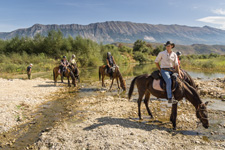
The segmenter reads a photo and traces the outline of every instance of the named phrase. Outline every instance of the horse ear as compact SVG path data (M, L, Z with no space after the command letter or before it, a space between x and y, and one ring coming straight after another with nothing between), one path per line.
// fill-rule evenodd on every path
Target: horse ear
M206 101L205 104L207 106L209 102L210 101Z

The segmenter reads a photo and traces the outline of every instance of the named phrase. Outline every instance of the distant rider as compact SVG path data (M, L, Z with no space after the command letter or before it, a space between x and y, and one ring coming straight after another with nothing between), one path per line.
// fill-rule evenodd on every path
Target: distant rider
M28 78L29 80L31 76L31 72L33 64L32 63L27 67L27 72Z
M108 53L107 51L107 60L106 58L107 64L107 72L110 76L111 79L113 77L113 73L112 68L115 64L116 67L116 64L114 58L109 51Z
M178 59L177 57L179 66L180 68L180 56L183 54L179 51L177 52L176 52Z
M69 63L66 58L66 56L63 56L63 60L62 58L61 63L59 67L60 69L59 68L59 73L64 73L66 69L69 65Z
M75 54L73 54L70 60L70 64L74 66L75 68L76 66L76 62L75 58L76 58Z
M163 45L166 47L166 50L159 53L155 60L155 63L157 67L160 71L163 78L166 83L166 87L168 102L170 103L174 102L172 98L172 92L171 87L172 83L170 74L171 75L174 71L174 69L175 67L177 71L180 77L181 77L178 61L176 53L172 51L172 47L173 49L175 46L175 44L169 41ZM160 66L159 64L160 61Z

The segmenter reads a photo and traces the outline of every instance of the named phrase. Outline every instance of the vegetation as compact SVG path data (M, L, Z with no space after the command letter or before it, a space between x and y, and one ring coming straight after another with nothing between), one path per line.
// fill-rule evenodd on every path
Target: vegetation
M80 36L74 38L70 36L66 38L63 35L61 31L50 31L47 36L43 36L39 34L32 38L24 37L15 37L10 40L0 40L0 72L5 73L26 73L26 67L31 63L35 64L32 70L34 72L43 72L52 71L52 68L58 65L63 55L66 55L69 60L73 53L77 56L76 59L79 67L92 67L101 65L106 63L106 54L109 50L114 57L118 65L129 64L130 62L149 63L153 62L155 58L159 52L163 51L163 45L158 45L154 47L150 44L142 40L137 40L134 44L129 46L121 43L117 44L109 44L107 45L99 44L89 39L85 39ZM181 57L181 63L184 68L188 67L215 70L225 71L225 57L217 54L210 54L206 55L189 55Z
M128 47L123 46L119 47L112 45L105 45L99 44L89 39L85 39L80 36L75 38L71 37L64 38L61 31L50 31L46 37L42 36L39 33L32 38L25 37L19 38L18 36L13 38L10 40L0 40L0 72L15 73L26 73L26 68L30 63L34 63L33 72L46 71L50 71L54 66L58 65L63 55L66 55L69 60L73 53L78 57L76 58L79 67L86 67L97 66L105 63L106 58L106 54L109 50L112 53L118 65L125 64L130 61L128 56L132 54L132 49Z
M198 68L204 70L212 71L217 70L215 71L225 72L225 56L211 53L212 54L195 55L193 55L181 56L181 63L182 67L187 68Z

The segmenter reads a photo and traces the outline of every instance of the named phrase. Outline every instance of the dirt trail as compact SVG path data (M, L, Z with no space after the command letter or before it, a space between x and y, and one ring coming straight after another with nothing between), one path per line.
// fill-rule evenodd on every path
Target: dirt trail
M24 102L24 107L29 104L29 108L37 104L43 104L36 107L36 111L26 116L30 118L14 127L17 124L12 124L12 129L0 136L0 149L25 149L71 149L129 149L225 149L225 139L219 140L209 138L205 133L213 129L204 129L201 125L197 126L197 121L194 108L189 102L182 101L178 108L177 131L173 131L169 118L171 107L166 102L153 99L149 105L155 119L150 119L143 104L142 105L142 112L144 119L140 121L137 118L137 105L136 101L137 95L136 89L132 100L128 102L126 93L119 93L115 90L109 92L101 88L101 82L92 82L90 83L80 83L78 88L65 88L61 89L61 94L51 98L51 101L44 102L46 99L40 102L32 103L28 100ZM40 79L42 83L39 85L46 84L43 92L35 93L38 95L47 96L47 88L53 88L52 93L54 88L50 82ZM217 111L209 110L209 117L219 117L224 118L225 111ZM216 123L214 128L219 128L223 129L225 125ZM129 88L130 79L127 82ZM25 108L20 112L26 112ZM212 134L220 134L213 131ZM106 81L108 86L110 81ZM14 106L9 108L13 110ZM112 88L116 89L116 85ZM34 85L31 89L34 89ZM201 130L195 130L201 128ZM35 97L35 95L30 96Z

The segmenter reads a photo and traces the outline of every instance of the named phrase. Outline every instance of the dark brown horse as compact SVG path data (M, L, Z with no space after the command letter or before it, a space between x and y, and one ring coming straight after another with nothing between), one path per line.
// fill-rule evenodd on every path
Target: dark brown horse
M175 99L178 101L182 100L183 98L184 97L193 104L193 105L196 109L196 114L198 119L199 118L205 128L209 128L208 116L206 106L209 102L203 103L201 100L199 95L193 87L189 85L186 81L181 81L178 77L177 80L177 87L173 93ZM156 97L161 98L167 98L167 96L166 91L162 91L156 90L153 87L153 77L146 74L145 75L141 75L136 77L132 80L128 95L129 100L130 99L132 95L135 84L137 85L139 95L138 102L138 111L139 119L141 119L141 113L140 108L142 99L145 94L145 97L144 102L149 115L153 118L153 116L148 106L149 101L150 97L150 93ZM176 129L177 108L177 103L173 103L172 105L172 109L170 119L173 125L173 128Z
M64 74L65 78L66 76L68 80L68 86L72 86L70 85L70 81L69 79L71 76L72 80L72 84L75 86L76 86L76 82L75 77L72 71L68 68L67 68ZM62 73L58 73L59 69L59 67L55 67L53 70L53 77L54 83L56 86L58 74L59 75L61 76L61 82L63 82L63 77Z
M119 67L115 67L115 72L114 70L111 84L110 89L111 90L113 83L114 79L116 79L118 87L119 90L120 88L121 87L125 92L126 90L126 84L124 79L123 81L123 78L118 68ZM99 80L103 79L102 80L102 87L105 87L104 80L105 76L110 76L106 71L106 65L102 65L104 66L100 66L99 69ZM120 82L120 86L118 80L118 78Z
M78 81L79 82L80 82L79 71L78 67L76 66L78 65L69 65L69 67L72 71L75 77Z

